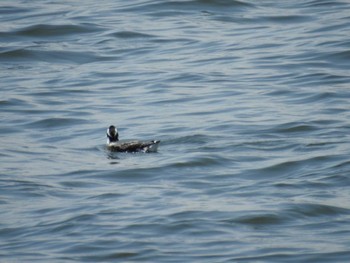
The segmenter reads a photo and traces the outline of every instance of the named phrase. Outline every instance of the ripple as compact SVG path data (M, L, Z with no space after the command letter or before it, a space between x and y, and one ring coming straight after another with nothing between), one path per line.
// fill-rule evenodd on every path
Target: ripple
M322 204L314 204L306 203L304 204L299 204L289 209L289 212L298 214L299 215L310 217L312 217L333 216L331 217L342 215L349 215L350 213L350 209L342 208L342 207L326 205Z
M87 120L74 118L66 118L63 117L59 118L48 118L41 120L32 122L25 124L25 127L29 128L33 128L50 129L57 129L61 128L70 127L74 125L80 125L88 122Z
M235 220L235 222L247 225L251 225L252 227L261 226L275 225L282 224L286 222L286 218L281 217L283 216L272 214L266 214L262 215L253 215L243 216Z
M180 161L175 163L168 168L181 168L190 167L188 168L202 167L209 166L207 167L220 166L226 164L231 159L226 159L221 156L211 155L212 156L202 157L195 157L191 159L185 161Z
M15 31L15 34L19 36L34 37L45 37L43 38L52 37L61 37L67 35L72 35L89 33L93 33L100 30L100 29L95 26L90 25L92 24L86 25L76 25L72 24L68 25L59 25L41 24L37 24L35 25L29 26Z
M94 62L98 60L112 60L112 57L95 55L91 53L86 55L86 52L72 51L57 51L53 50L49 51L41 50L37 50L29 48L21 48L19 49L0 52L0 57L6 61L12 61L10 62L19 61L43 61L61 63L78 63L76 64L89 63Z
M302 133L316 131L320 130L317 127L313 125L298 123L285 123L287 124L283 124L276 128L276 131L279 133Z
M126 39L143 38L153 38L154 36L150 34L146 34L133 31L117 31L119 32L111 33L108 35L114 37L119 38Z
M235 0L231 1L219 0L192 0L188 1L172 1L165 3L145 3L137 4L133 6L129 6L121 8L121 10L126 11L151 12L154 17L159 15L158 11L163 10L163 11L170 10L172 11L170 12L161 13L162 16L165 15L169 16L169 14L180 14L184 12L188 12L190 10L199 11L197 10L202 10L207 8L211 10L215 9L216 10L220 10L228 12L230 10L235 11L239 8L249 8L254 7L254 5L245 1L241 1Z
M338 1L333 1L325 0L321 1L315 0L311 0L313 1L307 1L304 3L302 3L302 6L309 7L337 7L348 6L344 3L346 2Z
M8 15L9 14L22 14L28 11L28 9L26 8L21 8L17 6L8 6L4 5L0 7L0 14Z
M303 23L308 22L312 20L312 18L311 16L299 15L284 15L282 16L271 16L263 17L261 18L274 23L285 24L283 23L289 24L294 23Z

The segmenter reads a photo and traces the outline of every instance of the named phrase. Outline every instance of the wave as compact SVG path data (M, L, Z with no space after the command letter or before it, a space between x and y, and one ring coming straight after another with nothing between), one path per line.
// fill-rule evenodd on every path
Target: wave
M142 33L134 31L120 31L113 33L109 33L108 35L113 37L125 39L145 38L151 38L155 37L154 35Z
M299 218L300 216L313 217L321 217L326 216L333 217L343 215L350 215L350 209L344 208L344 207L328 205L324 204L306 203L300 203L298 204L292 205L292 207L287 209L287 212Z
M24 48L20 48L2 51L0 53L0 59L10 62L21 61L25 61L29 62L36 61L52 62L59 63L72 63L81 64L94 62L99 61L104 61L113 60L114 58L110 56L105 56L95 55L92 53L87 53L84 51L74 51L52 50L48 51L46 50L42 50L38 47L26 47Z
M103 29L99 28L94 24L76 25L72 24L68 25L61 24L63 25L40 24L36 24L34 25L12 31L8 34L20 36L31 37L41 37L45 38L52 37L62 37L66 35L74 35L79 34L94 33Z
M247 1L231 0L188 0L186 1L168 1L160 3L159 1L145 2L138 4L122 6L117 10L126 11L134 11L151 14L154 16L166 16L183 13L186 13L190 11L202 11L209 10L211 11L216 10L216 11L220 10L223 12L236 11L242 8L251 8L255 5Z
M86 123L88 123L88 121L84 119L70 118L58 117L54 117L52 118L48 118L36 121L30 122L23 125L27 128L32 128L51 129L55 129L67 127L71 127L75 125L80 125Z
M345 2L341 1L323 0L312 0L310 1L306 1L302 3L301 4L302 7L338 7L347 6L347 4Z

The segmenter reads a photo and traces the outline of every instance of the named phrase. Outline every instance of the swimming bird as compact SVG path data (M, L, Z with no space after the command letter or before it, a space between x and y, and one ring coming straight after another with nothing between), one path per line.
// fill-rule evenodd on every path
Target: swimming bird
M119 136L117 128L115 126L111 125L107 130L107 148L112 151L121 152L156 152L159 144L160 142L159 140L145 141L119 141Z

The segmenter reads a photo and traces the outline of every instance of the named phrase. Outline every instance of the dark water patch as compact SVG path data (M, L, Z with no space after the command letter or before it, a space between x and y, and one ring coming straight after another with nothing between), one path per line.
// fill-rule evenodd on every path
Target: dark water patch
M74 225L78 227L79 227L81 222L82 223L88 222L87 223L95 221L97 219L98 215L94 214L87 213L81 214L80 214L72 216L71 218L65 219L63 221L59 221L53 224L56 225Z
M96 183L83 181L81 180L76 181L70 180L72 181L64 181L59 183L62 187L75 188L94 188L95 185L96 187Z
M68 127L71 127L75 125L79 125L83 124L88 123L88 121L84 119L70 118L59 117L55 117L53 118L46 118L42 120L32 122L25 124L26 129L27 128L38 128L47 130L48 129L60 129Z
M289 24L293 23L294 24L299 23L303 23L311 21L313 19L311 16L301 15L282 15L278 16L269 16L259 18L273 23L274 24Z
M152 43L161 44L177 44L188 45L192 45L199 44L199 41L190 37L177 36L172 38L166 37L166 38L159 36L155 37L157 38L153 38L150 40ZM171 54L172 53L174 52L167 50L166 52Z
M149 39L150 38L154 38L154 36L150 34L148 34L132 31L117 31L119 32L111 33L108 35L110 36L123 39L132 39L145 38Z
M303 74L298 76L294 76L293 79L288 80L284 83L295 83L299 86L302 85L306 85L310 87L312 86L316 86L317 87L321 85L323 86L328 85L340 84L344 84L349 82L349 77L345 75L338 75L326 73L313 73L307 74ZM317 96L317 93L312 95Z
M314 147L321 149L325 149L336 146L343 143L340 141L334 141L328 140L330 141L325 141L321 140L323 141L316 141L303 144L306 146L304 147L311 147L316 148ZM337 123L337 121L334 121L334 123Z
M87 262L96 262L113 261L117 260L118 261L123 260L121 261L136 260L140 260L144 259L145 260L149 257L144 258L139 256L143 255L150 252L149 251L129 252L124 252L106 253L102 253L105 250L100 247L101 253L99 256L98 254L91 255L87 257L81 257L80 260ZM94 251L98 251L100 249L95 247ZM150 256L149 258L150 260L154 257ZM87 249L91 250L91 248L85 248L85 250Z
M316 133L321 133L323 129L330 127L334 127L338 124L340 124L340 120L334 119L321 119L317 120L311 120L308 122L293 122L281 124L276 127L275 126L274 132L279 133L277 134L292 133L290 134L307 133L306 134L315 132ZM306 99L301 100L301 102L305 103L309 103L315 100L317 101L324 98L321 94L317 95L311 95L311 97ZM325 99L329 99L327 95Z
M264 30L269 27L268 26L263 16L262 18L261 18L257 16L244 16L244 14L238 13L238 15L233 15L228 12L227 13L221 12L210 12L209 11L210 17L213 21L217 21L221 23L229 23L250 26L249 29L241 30L243 29L233 32L229 32L233 36L240 36L249 35L249 30L259 31L260 30ZM242 49L243 50L248 50L251 48L247 46L243 46L243 47L235 49L236 50ZM204 10L204 12L208 14L208 12Z
M203 74L197 73L189 73L185 72L187 73L182 73L174 75L173 75L166 80L168 82L177 82L181 83L196 82L201 81L205 79L205 77Z
M172 104L182 104L190 102L193 102L197 100L200 100L200 98L196 97L187 97L179 96L177 99L174 95L173 98L169 99L166 98L158 101L152 101L147 104L154 106L155 105L166 105L168 106ZM152 93L154 93L154 91L149 91Z
M221 6L226 7L253 7L254 5L246 1L242 1L232 0L234 1L226 0L195 0L191 2L196 2L203 5Z
M43 161L46 157L45 150L32 143L32 142L28 140L28 142L20 145L16 145L16 147L8 147L5 151L11 155L9 156L21 156L21 158L29 157L31 156L35 158L39 161ZM29 168L27 171L26 169L26 174L30 172ZM26 137L30 139L30 136ZM9 140L11 139L10 137Z
M93 177L106 171L104 170L98 170L88 169L84 169L84 167L81 167L81 169L70 171L68 171L62 174L60 174L58 173L52 176L57 177L64 179L66 179L68 178L72 180L73 181L86 177Z
M184 211L179 211L171 214L170 217L172 221L177 222L192 224L195 224L196 222L203 221L209 218L211 218L212 214L211 213L199 210L189 210L191 209ZM219 211L218 214L220 214Z
M308 33L313 35L316 34L325 34L328 30L330 34L335 34L335 32L339 34L343 32L346 33L348 30L348 26L346 22L342 23L337 23L335 26L334 24L330 25L325 25L322 27L315 28L310 30L309 31ZM317 43L317 46L323 46L326 44L332 43L333 42L333 46L341 46L346 47L345 45L341 45L341 43L335 43L332 40L328 39L323 39L323 41L319 41L321 42Z
M350 41L346 40L340 41L335 41L331 39L327 39L317 44L318 47L330 49L335 50L339 49L338 50L338 51L342 50L346 50L348 49L350 45Z
M100 248L101 252L100 255L92 253L89 256L89 253L82 253L80 254L85 254L84 256L78 257L80 261L88 262L105 261L109 259L110 260L115 259L113 260L132 261L143 261L141 262L152 261L153 258L154 260L155 255L159 254L160 252L155 249L150 248L149 249L147 245L142 242L136 242L135 247L133 247L127 248L131 251L129 252L125 252L121 251L119 254L118 252L112 253L108 253L107 255L103 252L104 248ZM90 249L92 248L85 248L84 251L94 251Z
M23 14L30 11L26 8L21 8L17 6L4 5L0 7L0 14L4 15Z
M78 209L73 210L70 217L68 218L62 215L66 214L68 211L64 209L60 208L55 211L53 215L47 215L47 220L41 220L36 224L34 230L36 235L44 236L50 234L56 236L63 234L72 238L76 237L80 231L83 231L87 229L87 225L98 220L98 216L93 214L83 212Z
M202 145L207 143L213 140L214 138L208 135L198 134L194 134L192 135L187 135L185 136L172 139L170 139L164 142L165 145L170 144L176 145L179 144L193 144Z
M113 60L113 57L105 56L99 56L92 53L81 52L77 51L58 51L52 50L48 51L44 50L40 50L36 48L22 48L8 51L4 51L0 53L0 59L4 59L6 61L16 62L21 61L31 62L36 61L62 63L74 63L81 64L94 62L99 61L104 61Z
M7 111L9 107L10 108L19 108L17 109L24 108L31 108L32 106L33 105L25 100L13 97L14 98L9 98L5 100L1 100L0 103L0 107L2 110L3 111Z
M344 251L332 252L328 252L330 253L324 252L320 253L306 254L304 257L306 261L311 262L311 261L318 262L322 263L322 262L326 263L331 262L346 262L350 256L350 252L346 250L342 250Z
M275 132L279 134L296 133L303 133L318 132L319 130L319 129L316 125L308 124L310 123L293 122L289 122L291 123L286 123L278 126L271 131Z
M346 51L333 52L319 56L319 59L336 63L335 65L340 64L341 66L345 66L348 70L350 67L349 63L350 57L350 50L344 50Z
M82 24L78 25L70 24L72 25L57 25L41 24L37 24L31 26L20 29L16 31L15 30L15 34L19 36L32 37L39 37L43 38L54 37L62 37L66 35L72 35L89 33L93 33L100 30L100 29L95 26L91 25L93 24L83 25Z
M350 160L346 160L340 163L335 165L334 168L341 169L342 171L346 170L344 171L350 170Z
M6 196L10 198L37 198L39 199L47 196L49 192L54 190L54 186L43 183L34 182L27 180L8 180L5 182L1 182L0 188L2 188L2 196Z
M309 217L337 217L341 215L349 215L350 213L350 209L348 209L340 207L321 204L317 204L306 203L302 204L297 204L290 208L288 208L288 212L294 214L296 214L300 216Z
M103 193L105 194L101 194L96 196L89 197L89 199L96 200L115 200L125 195L121 194L122 193Z
M327 11L330 8L340 8L344 6L344 7L348 7L347 3L343 1L339 1L323 0L314 0L312 1L308 1L300 3L301 5L301 7L323 7L327 8Z
M19 238L17 237L22 237L26 236L26 228L18 227L14 228L1 228L0 231L0 237L5 238L13 239L14 237Z
M251 139L248 141L244 141L240 143L237 144L237 146L244 147L250 149L258 150L263 152L270 151L276 151L291 150L299 146L299 142L288 142L287 144L285 139L281 139L257 140L251 140ZM234 147L234 145L230 145L227 147Z
M236 223L245 224L243 225L248 225L254 228L268 227L280 225L286 223L288 220L288 218L281 216L283 215L273 214L259 214L255 215L248 215L240 217L236 219L235 220Z
M231 161L230 159L226 159L221 156L210 155L212 156L208 156L194 157L184 162L184 161L175 162L174 164L169 167L176 169L179 168L186 168L195 169L196 167L200 167L202 168L207 166L208 168L212 168L215 166L222 166Z
M325 169L325 167L329 167L332 160L329 156L323 156L309 157L305 156L305 157L295 161L282 161L278 163L270 165L269 166L251 171L256 178L279 178L279 180L290 177L297 178L301 178L305 176L309 175L309 170L313 167L313 171Z
M229 0L191 0L189 1L169 1L165 3L150 3L142 4L131 7L122 8L121 10L126 11L150 12L151 16L177 15L194 11L197 12L206 10L211 11L222 11L226 12L233 11L244 8L251 8L255 6L247 1ZM160 14L159 11L164 11Z
M322 263L337 262L346 262L347 258L350 254L348 251L342 251L331 253L324 252L316 253L310 253L305 251L301 251L297 252L296 249L293 251L282 252L278 249L274 249L268 253L263 253L259 256L254 256L250 255L241 257L235 257L234 260L238 262L277 262L275 263L282 262L288 263L301 262L318 262Z
M5 129L0 129L0 134L4 134L2 133L6 134L7 132L11 132L11 130L9 129L3 128ZM7 153L0 153L0 157L10 157L11 155L10 154L6 152ZM3 133L1 132L4 131Z
M96 177L100 178L104 180L112 181L125 182L144 182L155 181L159 179L163 175L162 170L157 167L137 167L137 164L135 165L135 162L132 162L137 168L131 168L127 166L123 166L119 169L116 168L114 171L101 172L98 174L93 174L91 178L96 178ZM112 162L113 166L118 167L118 165L123 165L126 161L122 161L134 156L126 156L120 157L123 154L119 154L119 159L113 159L118 161ZM134 154L129 154L125 153L124 155L132 155Z
M30 59L34 58L33 53L32 55L31 51L23 49L15 49L17 50L3 51L0 54L0 58L7 60L25 59Z

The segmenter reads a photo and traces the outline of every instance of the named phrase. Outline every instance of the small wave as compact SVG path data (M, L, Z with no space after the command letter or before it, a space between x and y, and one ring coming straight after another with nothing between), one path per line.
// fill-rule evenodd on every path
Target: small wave
M71 35L80 34L91 33L101 30L98 28L90 24L88 25L57 25L41 24L38 24L30 26L18 30L16 31L12 31L12 34L16 34L17 36L36 37L61 37L65 35Z
M319 156L305 157L299 160L289 161L281 161L277 163L269 165L269 166L251 170L247 175L251 173L258 178L267 177L267 178L278 177L280 181L289 176L293 176L293 178L301 177L310 175L310 167L318 167L314 169L313 168L313 172L322 170L330 167L334 159L338 159L338 157L333 157L326 155L328 156Z
M27 10L29 9L23 8L19 8L17 5L16 7L12 6L1 6L0 9L0 14L8 15L11 14L22 14L29 11Z
M51 63L53 62L60 63L64 63L68 62L80 64L88 63L96 61L112 60L112 57L104 57L85 52L75 51L49 50L51 51L41 50L36 48L29 47L22 48L7 50L0 52L0 59L13 62L14 61L26 61L30 62L35 61L46 61Z
M9 109L18 108L22 108L20 109L26 108L30 108L31 104L26 101L22 99L16 98L11 98L4 100L4 99L0 101L0 109L3 111L12 111Z
M227 10L235 11L239 8L250 8L255 6L247 1L231 0L192 0L190 1L171 1L159 3L151 3L147 2L131 6L122 7L121 10L125 11L129 11L136 10L140 12L151 12L153 16L161 16L175 14L179 14L179 12L186 12L190 10L198 11L202 9L229 11ZM161 11L161 13L158 12Z
M1 52L0 53L0 58L6 60L11 60L11 61L19 59L24 60L30 60L34 58L35 58L35 56L33 52L22 48L18 48L20 49L5 50Z
M348 66L349 65L350 55L350 50L344 50L346 51L333 52L328 54L322 55L318 58L320 59L330 61L335 63L335 65L339 64L340 63Z
M46 197L54 187L52 185L46 184L43 182L38 182L26 180L7 180L6 183L6 187L4 187L4 185L0 188L3 195L16 195L19 199L19 197L24 198L39 198Z
M228 162L232 162L232 160L224 158L221 156L210 155L212 156L208 156L194 157L185 161L181 161L175 162L169 166L167 167L170 168L176 168L174 169L181 168L194 168L199 167L203 168L204 167L208 167L219 166L227 164Z
M123 196L123 194L119 193L103 193L105 194L101 194L89 197L88 199L90 199L95 200L93 199L100 200L107 200L111 199L114 200L119 198Z
M42 120L41 120L28 123L29 124L25 124L26 127L35 128L41 128L45 129L49 128L54 129L61 128L69 126L78 125L82 124L87 123L87 121L82 119L70 118L47 118Z
M246 2L248 1L229 0L196 0L192 2L195 2L199 4L210 5L216 6L235 7L250 7L254 6L253 4Z
M294 23L292 24L299 23L303 23L311 20L313 19L309 16L303 15L285 15L281 16L276 16L260 17L263 19L274 23L285 24L283 23L287 24Z
M199 134L195 134L193 135L189 135L172 139L170 139L165 143L170 144L204 144L212 140L213 139L211 136Z
M306 1L303 3L301 3L301 6L304 7L335 7L335 6L339 7L343 6L347 6L346 2L339 1L327 0L320 1L318 0L314 0L310 1Z
M305 204L298 204L293 206L295 207L287 209L289 213L292 213L297 214L302 216L313 217L326 216L345 215L349 215L350 213L350 209L344 208L337 206L333 206L321 204L303 203Z
M275 131L273 132L282 133L297 133L310 132L319 130L317 126L309 124L309 123L292 122L290 123L283 124L273 129Z
M329 85L333 84L337 84L348 83L349 81L349 76L343 75L337 74L339 75L327 73L307 73L299 76L293 77L293 79L289 80L288 80L284 83L296 83L299 85L304 84L302 85L312 86ZM331 95L335 94L335 92L327 92L327 95L331 93ZM321 94L323 94L322 91Z
M118 38L126 39L143 38L153 38L154 36L149 34L141 33L133 31L117 31L119 32L111 33L108 35L111 36Z
M284 216L283 216L276 214L258 214L256 215L248 215L240 217L234 220L235 222L243 224L250 225L253 227L262 226L282 224L286 222L289 219Z

